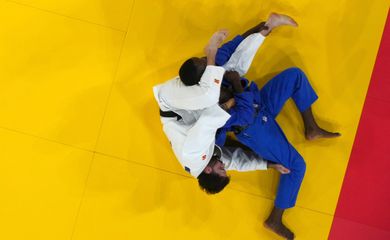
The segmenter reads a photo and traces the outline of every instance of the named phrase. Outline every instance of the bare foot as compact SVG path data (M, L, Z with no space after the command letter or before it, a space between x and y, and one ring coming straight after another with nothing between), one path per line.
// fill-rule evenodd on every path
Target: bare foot
M286 15L274 13L271 13L266 23L266 27L267 25L270 29L271 30L276 27L284 25L288 25L292 26L297 27L298 25L296 21L290 17Z
M268 219L264 222L264 226L268 229L272 231L278 235L289 240L291 240L295 238L294 233L290 230L281 222L273 222L272 220Z
M318 127L318 128L313 129L309 129L305 130L305 135L306 139L310 141L320 138L333 138L341 136L341 134L337 132L336 133L330 132L327 131Z

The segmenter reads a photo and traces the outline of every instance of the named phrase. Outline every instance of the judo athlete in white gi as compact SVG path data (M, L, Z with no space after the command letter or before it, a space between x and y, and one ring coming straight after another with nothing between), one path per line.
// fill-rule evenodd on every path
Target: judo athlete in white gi
M206 48L207 59L203 58L191 58L184 63L180 71L180 77L154 88L154 93L160 108L160 113L164 131L171 143L175 154L185 170L197 178L201 187L208 193L216 193L222 190L229 182L229 178L226 174L226 170L251 171L265 169L273 167L285 175L291 172L278 162L271 163L264 160L256 154L237 148L230 148L214 146L214 139L216 130L224 125L231 116L215 104L219 96L219 92L225 69L236 70L239 75L244 75L248 69L256 51L273 28L282 25L297 25L292 19L284 15L272 14L266 24L262 23L226 44L220 50L215 57L215 49L224 39L224 32L219 32ZM281 223L281 213L279 218L271 227L268 223L269 228L280 235L290 239L295 236ZM224 67L212 66L216 63ZM232 71L227 73L232 76ZM274 210L270 217L274 215Z
M199 72L195 69L196 73L199 78L196 80L196 83L191 85L185 84L184 81L180 77L177 77L153 88L154 94L160 108L161 121L163 125L163 129L172 146L174 153L185 170L193 176L197 178L210 162L214 152L222 157L225 157L225 155L222 156L219 147L215 147L215 135L218 128L222 127L231 116L218 105L220 88L225 71L224 67L215 66L215 59L218 47L227 36L227 30L222 30L215 33L210 40L209 44L205 47L205 52L207 56L201 60L202 68ZM238 53L235 53L237 57L231 57L231 60L227 64L233 65L231 62L235 61L237 66L249 67L250 63L240 63L249 59L251 62L257 49L263 42L263 38L260 37L249 37L247 41L244 40L241 45L243 46L244 44L251 47L245 47ZM234 158L236 161L234 164L228 164L229 160L226 160L227 166L232 166L229 169L239 170L240 166L246 166L244 163L238 164L236 156L240 156L240 160L256 165L257 169L266 169L266 162L252 153L247 153L238 148L227 152L226 157ZM260 24L253 29L247 32L245 37L247 37L265 24ZM221 182L218 186L220 189L216 189L213 191L217 192L223 189L219 185L222 184L224 187L228 182L229 178L224 179L223 184ZM249 56L247 58L240 57L241 55ZM247 69L241 69L241 72L246 72ZM256 161L252 161L255 157Z
M241 149L218 148L215 144L215 136L217 129L223 126L230 116L229 114L218 105L221 84L225 70L223 67L215 66L215 57L218 47L227 35L227 31L222 30L214 34L205 50L207 57L207 64L197 84L192 86L185 86L179 77L178 77L154 87L154 94L160 108L161 121L163 125L163 129L171 144L175 154L185 171L197 178L210 162L213 156L223 159L230 170L244 170L250 166L250 169L266 169L266 162L261 158L250 152L246 152ZM225 185L229 182L229 178L226 178L217 185ZM257 44L260 45L262 41L257 40Z

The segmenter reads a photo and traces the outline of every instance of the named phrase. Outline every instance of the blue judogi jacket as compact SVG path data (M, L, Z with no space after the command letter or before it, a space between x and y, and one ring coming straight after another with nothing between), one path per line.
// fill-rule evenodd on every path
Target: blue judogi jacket
M256 83L252 82L248 87L248 80L244 79L247 85L244 92L240 94L234 94L235 103L234 107L228 110L228 112L231 116L222 128L218 129L216 136L216 145L223 146L226 140L226 136L227 132L234 132L240 127L245 127L249 125L253 124L257 114L257 110L260 104L259 90Z
M226 140L226 134L230 131L234 131L238 127L244 127L253 123L256 115L256 111L255 106L259 105L260 101L259 96L259 90L256 84L253 81L249 86L249 81L245 78L241 78L241 81L244 87L244 92L240 94L234 94L235 102L235 106L228 111L231 116L224 126L217 131L216 138L216 145L223 146ZM232 40L228 42L218 49L216 57L216 65L221 66L225 64L230 58L238 46L244 39L242 36L238 35ZM222 83L225 86L229 87L231 85L224 79Z

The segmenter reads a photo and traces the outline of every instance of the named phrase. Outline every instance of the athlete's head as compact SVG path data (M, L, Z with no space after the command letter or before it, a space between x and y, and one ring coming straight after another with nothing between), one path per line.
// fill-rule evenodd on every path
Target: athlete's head
M230 181L230 177L228 176L227 175L224 164L222 162L219 157L220 156L213 156L210 161L209 163L203 171L198 177L198 181L200 188L209 194L214 194L219 192L223 190Z
M179 71L179 75L181 80L186 86L190 86L198 84L207 66L207 60L204 56L203 58L194 57L185 61L182 65Z

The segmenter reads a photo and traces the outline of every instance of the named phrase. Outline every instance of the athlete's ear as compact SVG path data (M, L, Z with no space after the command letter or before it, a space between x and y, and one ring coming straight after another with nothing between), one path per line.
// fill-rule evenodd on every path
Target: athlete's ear
M212 167L208 166L207 165L205 169L204 170L204 171L206 174L210 174L213 170Z

